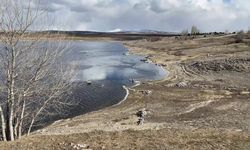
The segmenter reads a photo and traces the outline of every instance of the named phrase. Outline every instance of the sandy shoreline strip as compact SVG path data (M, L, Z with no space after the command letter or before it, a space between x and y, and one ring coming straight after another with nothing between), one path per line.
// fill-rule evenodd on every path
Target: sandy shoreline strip
M124 84L122 87L126 92L126 94L123 100L122 100L118 103L112 106L116 106L119 105L125 101L129 95L129 90Z
M117 106L124 102L128 97L129 96L129 92L130 88L134 88L140 85L141 83L141 81L136 81L136 84L132 86L129 88L124 85L123 84L123 88L126 92L126 94L123 100L122 100L118 103L112 106ZM162 70L166 72L166 74L164 78L159 81L162 81L166 80L166 78L169 74L168 70L166 70L163 66L159 66ZM141 55L131 53L131 50L129 50L129 47L123 44L126 49L127 49L129 54L137 55L139 56ZM150 80L148 80L148 82L153 82ZM155 82L156 82L160 80L155 80ZM149 63L153 63L152 61Z
M118 103L113 106L115 106L119 105L127 99L129 95L129 92L130 88L133 88L140 85L141 82L140 81L136 81L136 84L132 86L129 88L124 85L122 87L126 92L126 94L123 100L122 100Z

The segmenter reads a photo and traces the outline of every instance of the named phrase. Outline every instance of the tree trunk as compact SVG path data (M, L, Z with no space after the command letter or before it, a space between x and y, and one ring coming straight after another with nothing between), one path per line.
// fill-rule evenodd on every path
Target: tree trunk
M33 117L28 130L27 135L28 136L29 135L34 124L35 120L41 112L42 112L46 105L51 99L51 97L45 101L43 105L44 106L41 106L39 110L37 112Z
M13 141L14 141L14 135L13 122L14 112L13 114L14 102L14 93L12 92L12 88L10 88L8 92L9 92L8 100L7 105L7 132L8 140Z
M20 139L22 135L22 126L24 115L26 105L26 101L24 100L22 108L22 110L20 118L20 123L18 127L18 139Z
M6 141L7 140L6 135L6 126L5 122L4 113L2 109L2 106L0 106L0 111L1 121L1 125L2 131L3 141Z
M20 121L19 123L20 118L18 118L18 115L15 119L14 132L14 138L17 139L18 137L18 128Z
M14 102L15 98L14 93L14 75L15 57L15 52L13 44L12 46L13 46L10 50L11 59L10 60L8 63L8 91L7 108L7 132L8 140L13 141L14 141L14 131L13 127L14 111Z
M34 124L35 120L35 117L33 117L27 132L27 136L29 136L32 128Z

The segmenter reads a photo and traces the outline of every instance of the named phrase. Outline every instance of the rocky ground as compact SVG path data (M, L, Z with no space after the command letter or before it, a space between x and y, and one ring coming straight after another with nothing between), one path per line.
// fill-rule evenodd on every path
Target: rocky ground
M131 53L148 56L147 58L154 63L162 66L169 71L169 75L163 81L145 82L138 86L129 90L130 94L127 100L118 105L70 119L62 120L58 121L44 129L34 132L32 136L10 143L0 143L1 149L191 149L249 149L250 144L250 44L247 38L240 43L236 43L233 35L225 36L189 39L185 40L173 38L163 38L157 41L140 40L134 41L124 42L124 45L129 49ZM138 126L136 123L138 119L135 113L142 108L146 108L147 112L144 125ZM152 91L149 95L146 91Z

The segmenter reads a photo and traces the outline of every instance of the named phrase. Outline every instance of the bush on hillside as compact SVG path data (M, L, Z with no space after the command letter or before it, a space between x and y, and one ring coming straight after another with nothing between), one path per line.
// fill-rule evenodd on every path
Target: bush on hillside
M243 42L244 36L245 38L245 35L244 31L240 31L236 34L235 39L236 41L234 42L239 43Z

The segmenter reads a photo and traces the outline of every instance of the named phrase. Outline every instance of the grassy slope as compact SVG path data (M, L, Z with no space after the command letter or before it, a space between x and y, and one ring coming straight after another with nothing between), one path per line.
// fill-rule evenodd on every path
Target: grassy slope
M127 42L125 44L133 53L140 54L151 54L150 59L156 63L163 64L170 72L169 76L163 81L151 82L144 83L131 91L127 100L120 105L111 107L95 112L69 119L60 121L36 133L32 136L12 143L1 143L0 147L21 149L69 149L74 147L72 145L81 143L88 144L90 148L99 149L103 148L108 149L248 149L250 146L250 136L249 132L250 126L250 106L249 102L250 98L250 74L249 68L250 48L248 43L234 43L234 38L230 37L203 38L191 40L178 40L171 38L165 38L159 41L153 42L142 40ZM137 126L135 112L145 106L150 112L146 119L145 125L141 126ZM180 88L175 85L183 81L187 82L189 86ZM151 90L152 94L148 96L141 93L142 90ZM198 61L200 65L192 65ZM226 61L230 58L232 61Z

